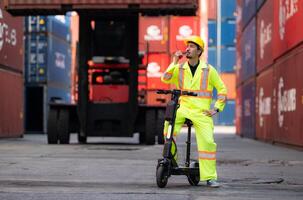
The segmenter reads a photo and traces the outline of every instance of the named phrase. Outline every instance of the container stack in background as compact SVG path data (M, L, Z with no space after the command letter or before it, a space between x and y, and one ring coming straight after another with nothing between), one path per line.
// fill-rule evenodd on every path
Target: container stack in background
M217 1L208 1L208 63L212 65L217 69L220 74L223 81L226 85L228 92L227 100L225 108L223 112L218 115L214 117L214 121L215 125L235 125L235 118L236 80L235 70L236 60L236 36L235 32L236 28L236 18L235 14L236 8L236 0L221 0L221 19L217 19ZM218 22L221 27L221 33L217 28ZM218 43L217 36L221 38L221 43ZM221 59L217 59L219 53ZM216 93L214 94L215 98L216 98Z
M25 130L27 133L46 132L46 122L48 114L48 104L53 101L59 101L67 103L71 103L71 97L70 93L71 87L71 55L70 16L31 16L25 18L25 60L24 64L25 68Z
M237 39L239 43L237 46L237 52L239 67L237 70L237 125L237 134L246 137L254 138L265 141L282 143L297 146L303 146L303 128L302 124L303 116L303 81L302 77L303 71L302 65L303 61L303 29L296 27L303 21L303 0L294 1L282 0L278 1L270 0L257 1L251 0L238 0L237 11L238 15L237 26Z
M0 113L0 138L5 137L21 137L23 134L23 95L24 91L23 80L23 61L24 57L23 44L23 17L14 18L8 13L4 9L3 5L3 1L0 1Z

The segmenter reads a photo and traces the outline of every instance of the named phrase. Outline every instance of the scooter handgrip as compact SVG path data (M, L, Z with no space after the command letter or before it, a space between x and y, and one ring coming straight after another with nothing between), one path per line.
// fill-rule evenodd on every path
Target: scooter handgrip
M172 92L169 90L157 90L157 94L170 94Z
M192 96L197 96L198 94L194 92L183 91L182 93L183 95Z

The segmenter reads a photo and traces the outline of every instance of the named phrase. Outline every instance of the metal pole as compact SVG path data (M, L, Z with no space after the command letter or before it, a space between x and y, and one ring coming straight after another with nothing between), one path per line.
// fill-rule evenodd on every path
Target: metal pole
M216 19L217 25L217 47L216 51L217 59L216 58L217 70L219 72L221 72L221 0L217 0L217 21Z

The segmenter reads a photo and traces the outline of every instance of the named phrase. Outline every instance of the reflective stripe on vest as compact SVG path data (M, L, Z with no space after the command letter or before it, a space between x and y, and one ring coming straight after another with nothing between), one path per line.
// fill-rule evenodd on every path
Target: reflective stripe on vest
M201 89L202 91L207 90L208 82L209 68L207 63L207 68L203 68L202 71L202 76L201 85Z
M204 160L216 160L216 152L214 151L215 152L203 151L199 151L199 159Z
M183 89L184 85L183 86L184 76L184 68L183 67L184 63L181 63L179 69L179 89Z
M221 102L225 102L227 99L227 98L225 94L218 94L217 99L223 101Z

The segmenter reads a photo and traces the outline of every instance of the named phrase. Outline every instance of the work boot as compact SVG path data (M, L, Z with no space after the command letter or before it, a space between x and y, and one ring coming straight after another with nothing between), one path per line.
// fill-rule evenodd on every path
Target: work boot
M220 184L215 180L207 180L207 186L212 188L216 188L220 187Z

